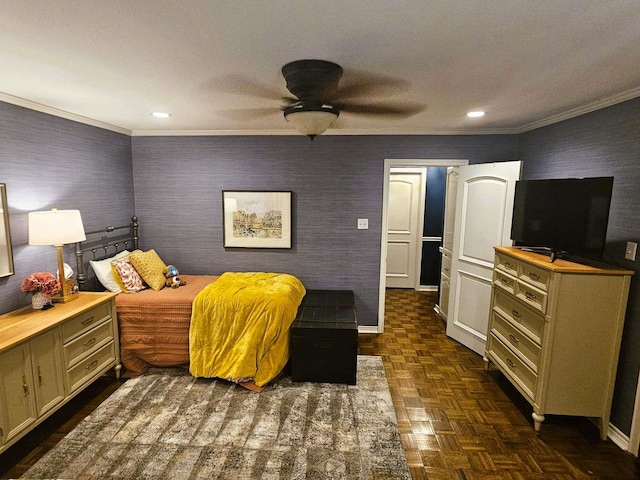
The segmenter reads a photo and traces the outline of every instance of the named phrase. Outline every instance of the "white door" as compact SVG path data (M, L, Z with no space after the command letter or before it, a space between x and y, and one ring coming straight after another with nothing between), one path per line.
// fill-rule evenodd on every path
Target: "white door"
M388 207L387 255L386 274L386 286L392 288L415 288L417 284L418 266L418 248L422 233L421 211L423 213L424 195L423 191L425 169L392 169L390 173Z
M483 354L486 343L494 257L493 247L497 245L511 245L510 235L515 183L520 177L521 161L470 165L460 167L457 188L455 223L450 284L449 311L446 331L448 335L477 353Z

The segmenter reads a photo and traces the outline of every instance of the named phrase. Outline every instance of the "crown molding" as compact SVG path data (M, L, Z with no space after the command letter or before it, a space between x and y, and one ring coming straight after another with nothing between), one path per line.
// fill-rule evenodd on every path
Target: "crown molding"
M55 108L51 107L32 101L0 92L0 101L43 113L85 124L112 131L131 136L131 130L127 129L103 122Z
M620 103L640 97L640 87L635 88L580 107L534 122L527 124L515 129L514 133L521 134L539 128L573 118Z
M454 130L426 130L362 129L354 130L352 129L328 130L320 136L369 136L394 135L398 136L405 135L497 135L512 134L516 133L514 129L501 128L499 129L485 129L481 130L477 129L471 130L462 129ZM243 130L133 130L130 136L302 136L294 130L255 130L251 131Z
M330 129L322 136L337 136L400 135L511 135L523 133L576 117L629 100L640 97L640 86L632 89L586 105L537 121L511 128L461 129L440 130L436 129L405 130L395 129L364 129L360 130L344 129ZM296 131L286 129L249 131L245 130L132 130L89 118L35 102L0 92L0 101L81 123L123 134L133 137L140 136L300 136Z

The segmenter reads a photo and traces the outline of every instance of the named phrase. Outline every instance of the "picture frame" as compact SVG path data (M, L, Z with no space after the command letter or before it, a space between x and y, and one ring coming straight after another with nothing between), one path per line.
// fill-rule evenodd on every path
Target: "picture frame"
M14 268L11 237L6 189L6 185L4 183L0 183L0 277L4 277L14 275Z
M292 244L292 223L291 219L292 201L292 191L286 191L222 190L222 194L224 247L251 248L266 248L289 249Z

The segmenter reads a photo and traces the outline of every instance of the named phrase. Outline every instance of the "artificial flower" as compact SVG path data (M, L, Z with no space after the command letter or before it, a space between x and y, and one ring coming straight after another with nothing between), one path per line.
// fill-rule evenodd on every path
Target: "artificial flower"
M52 274L48 272L36 272L25 277L21 285L21 290L24 292L40 292L48 296L52 296L59 292L61 286L57 278Z

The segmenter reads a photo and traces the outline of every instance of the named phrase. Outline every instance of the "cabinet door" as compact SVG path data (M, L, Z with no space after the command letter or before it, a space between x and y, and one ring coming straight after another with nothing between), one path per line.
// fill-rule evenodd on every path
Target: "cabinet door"
M36 419L35 395L33 389L33 381L30 362L29 345L23 344L0 355L0 394L2 410L1 414L4 420L3 442L9 441L33 423Z
M44 414L63 400L65 395L64 386L64 369L61 356L60 335L58 328L41 335L31 341L31 351L36 401L39 416Z
M446 254L444 250L442 250L442 261L440 281L440 286L438 308L439 308L438 313L443 320L447 321L448 315L448 307L450 287L450 280L451 258L450 256Z

